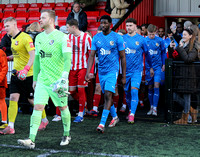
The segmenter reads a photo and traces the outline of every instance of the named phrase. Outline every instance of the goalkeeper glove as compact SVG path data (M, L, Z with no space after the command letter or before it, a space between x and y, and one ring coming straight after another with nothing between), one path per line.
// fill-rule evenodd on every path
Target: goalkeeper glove
M69 73L67 72L63 72L61 79L59 79L56 83L52 84L53 89L52 90L52 91L57 93L58 95L58 97L67 97L70 93L68 91L68 75Z
M27 64L22 71L21 69L20 72L19 70L17 77L18 75L18 79L23 81L24 80L26 79L27 74L30 69L30 68Z

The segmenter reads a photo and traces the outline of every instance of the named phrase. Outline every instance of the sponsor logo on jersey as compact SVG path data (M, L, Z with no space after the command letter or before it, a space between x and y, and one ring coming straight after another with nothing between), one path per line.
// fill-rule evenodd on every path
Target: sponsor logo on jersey
M131 53L135 54L137 52L135 51L137 50L133 49L126 48L125 51L126 54L133 54Z
M158 54L158 51L155 51L151 49L149 51L150 55L154 55Z
M114 45L114 41L110 41L110 45L113 46Z
M48 43L51 45L55 44L54 43L54 40L52 40Z
M19 43L19 41L16 41L15 43L16 47Z
M137 40L135 43L138 47L139 43Z
M156 46L159 47L159 43L156 43Z
M103 55L108 55L112 52L110 50L106 50L102 48L100 50L100 54Z
M29 42L30 48L33 48L34 46L33 42Z

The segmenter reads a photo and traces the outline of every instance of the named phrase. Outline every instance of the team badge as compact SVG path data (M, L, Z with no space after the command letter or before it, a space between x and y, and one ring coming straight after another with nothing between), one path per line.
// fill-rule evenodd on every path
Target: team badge
M156 43L156 46L159 47L159 45L160 44Z
M20 41L16 41L15 44L17 46L19 42Z
M139 44L139 42L137 40L135 44L138 46Z
M34 46L33 42L29 42L30 48L33 48Z
M48 43L51 45L53 45L54 41L55 40L52 40Z
M114 45L114 41L110 41L110 45L113 46Z

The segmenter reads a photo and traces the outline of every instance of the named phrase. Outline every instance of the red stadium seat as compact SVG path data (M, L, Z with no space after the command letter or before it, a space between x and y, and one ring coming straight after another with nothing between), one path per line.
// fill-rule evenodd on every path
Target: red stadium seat
M30 12L34 11L38 11L39 12L43 4L41 3L34 3L30 4L30 6L28 10Z
M55 3L44 3L42 7L49 7L54 8L55 7Z
M4 9L6 6L5 4L0 4L0 8Z
M70 4L66 2L66 3L59 2L58 4L57 2L55 7L68 7L69 5Z
M110 15L110 14L104 11L105 10L100 10L100 17L104 15Z
M24 8L28 9L30 6L30 4L28 3L20 3L19 5L18 3L18 8Z
M39 22L39 18L38 20L36 19L30 19L32 20L28 20L29 25L30 24L34 22Z
M14 12L15 10L15 8L6 8L5 7L4 12Z
M25 26L26 25L28 24L26 22L18 21L17 24L17 26L21 28Z
M66 20L58 20L58 24L60 27L64 25L66 25Z
M4 13L0 12L0 21L3 17L3 14Z
M96 35L97 31L98 30L87 30L90 31L92 34L92 36Z
M5 12L3 16L3 18L12 17L16 18L14 17L16 17L16 13L12 12Z
M27 8L18 8L17 7L16 12L21 11L22 11L26 12L27 10Z
M88 11L86 12L88 21L95 21L93 22L97 21L98 17L99 19L99 11Z
M54 9L55 11L58 10L62 10L66 11L69 5L69 3L56 3L56 5Z
M41 13L36 11L33 11L29 13L29 17L40 17Z
M88 22L88 29L91 28L98 28L100 26L100 22Z
M29 16L29 12L18 11L17 13L16 11L16 18L19 17L25 17L27 19Z
M20 21L26 22L26 19L28 18L24 17L16 17L17 22Z
M16 9L18 6L18 4L7 4L5 8L12 8Z
M1 31L3 27L3 23L0 23L0 29Z
M67 18L70 12L58 11L56 11L56 15L59 17L66 17Z
M48 9L51 10L54 8L50 7L43 7L42 6L41 11L44 10Z
M6 33L7 35L7 32L3 30L1 33L1 37L3 38Z

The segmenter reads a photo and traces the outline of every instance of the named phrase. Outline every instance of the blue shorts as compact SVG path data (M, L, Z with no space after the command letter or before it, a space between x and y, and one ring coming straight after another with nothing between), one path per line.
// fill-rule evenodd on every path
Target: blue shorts
M146 70L146 79L145 77L146 81L146 85L153 85L155 81L156 82L159 82L160 84L161 80L161 73L162 69L161 68L158 68L154 69L154 75L152 78L150 75L150 70Z
M128 90L132 88L130 87L134 87L139 89L141 83L142 77L142 72L134 72L132 73L126 74L126 78L125 91L130 91Z
M115 93L115 87L117 82L118 72L111 72L113 73L108 73L104 75L99 74L99 79L101 88L103 93L105 93L105 90L109 91L113 93Z

